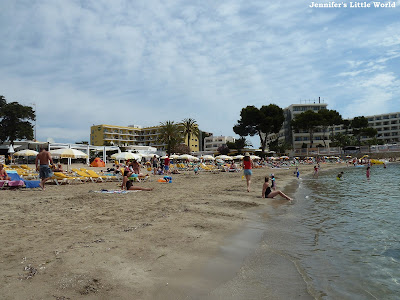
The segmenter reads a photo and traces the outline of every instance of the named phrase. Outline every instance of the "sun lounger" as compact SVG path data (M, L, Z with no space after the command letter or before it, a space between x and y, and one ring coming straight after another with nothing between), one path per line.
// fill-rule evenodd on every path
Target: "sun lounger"
M76 182L81 183L89 180L88 178L80 177L76 177L67 175L61 172L54 172L54 176L58 183L65 183L69 184L73 182Z
M112 178L112 176L108 176L102 175L97 174L94 170L87 169L81 168L80 170L87 173L89 175L93 178L100 178L102 180L111 180Z
M27 181L28 180L23 180L18 174L17 172L13 171L7 171L7 173L11 180L9 181L5 181L2 186L2 188L17 188L24 187L31 188L36 187L34 183L32 183L32 184L28 182L28 186L26 186L25 181Z
M75 168L73 168L72 171L78 175L80 177L82 177L87 178L93 182L95 182L104 181L100 178L94 178L88 174L87 173Z
M205 163L201 163L200 166L201 169L207 171L213 171L215 168L212 167L204 164Z

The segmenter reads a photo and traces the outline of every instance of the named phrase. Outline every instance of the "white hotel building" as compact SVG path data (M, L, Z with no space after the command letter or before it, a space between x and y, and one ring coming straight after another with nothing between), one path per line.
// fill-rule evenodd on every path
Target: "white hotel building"
M296 133L291 129L290 124L291 120L297 115L308 110L312 110L316 112L321 109L326 109L329 104L323 103L317 103L293 104L284 109L285 120L281 130L278 134L272 134L268 135L267 143L275 140L277 136L281 142L285 141L295 149L303 148L302 147L305 143L308 148L310 143L309 136L309 132L303 130L297 133ZM365 116L367 119L370 127L375 128L378 132L376 136L378 140L382 140L385 144L396 144L400 143L400 112L389 113L369 116ZM323 132L317 129L313 138L313 147L324 146L323 137ZM333 127L333 134L341 133L345 132L343 125L339 125ZM331 143L330 136L332 133L331 128L328 128L327 132L325 132L326 138L325 142L327 146ZM366 137L362 137L361 141L370 139ZM347 119L351 121L353 119Z

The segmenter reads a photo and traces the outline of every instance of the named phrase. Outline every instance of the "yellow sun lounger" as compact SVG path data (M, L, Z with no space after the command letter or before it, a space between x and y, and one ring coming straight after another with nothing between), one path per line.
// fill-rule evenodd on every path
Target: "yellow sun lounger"
M87 173L75 168L73 168L72 171L78 175L78 176L86 178L92 181L93 182L95 182L104 181L100 178L94 178L88 174Z
M98 174L93 170L81 168L80 170L87 173L89 175L93 178L100 178L102 180L107 180L105 181L109 180L114 179L117 177L113 178L113 176L109 176L101 175Z
M72 182L76 182L81 183L89 180L88 178L80 177L76 177L67 175L61 172L54 172L54 179L58 181L56 182L58 185L60 180L62 183L66 183L69 184Z

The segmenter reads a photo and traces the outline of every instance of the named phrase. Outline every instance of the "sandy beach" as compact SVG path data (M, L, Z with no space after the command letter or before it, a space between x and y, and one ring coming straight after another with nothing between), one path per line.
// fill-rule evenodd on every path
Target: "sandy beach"
M34 190L0 190L0 229L1 274L0 299L225 299L228 294L231 299L244 299L239 290L232 294L235 289L232 279L249 271L242 267L242 262L254 251L259 238L256 223L261 221L266 224L268 218L267 207L290 204L278 196L274 199L261 199L261 190L265 175L275 174L277 186L290 196L294 194L296 186L293 167L286 169L259 168L254 170L250 194L246 190L246 184L241 173L215 173L203 171L197 176L191 170L173 176L172 184L156 182L161 176L151 175L149 182L135 183L145 187L153 187L153 191L131 191L125 194L98 193L102 189L119 190L116 182L72 184L59 186L47 184L46 191ZM271 294L264 299L309 299L307 288L295 266L281 257L271 257L270 271L271 277ZM302 175L312 172L313 165L299 166ZM345 164L322 164L322 171L330 168L345 167Z

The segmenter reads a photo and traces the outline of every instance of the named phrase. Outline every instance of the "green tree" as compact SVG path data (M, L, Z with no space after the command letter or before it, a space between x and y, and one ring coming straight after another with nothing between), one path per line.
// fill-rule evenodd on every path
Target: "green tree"
M336 147L340 147L343 148L347 146L351 146L356 144L356 141L354 137L347 134L339 133L338 133L331 138L332 142L332 146Z
M192 135L197 137L198 139L200 135L200 131L199 130L198 125L195 120L190 118L187 118L182 121L183 134L186 136L187 136L187 144L190 150L190 140Z
M268 144L269 148L270 151L274 151L277 153L284 154L286 151L287 150L291 148L291 145L284 141L282 141L280 142L278 138L273 141L272 141Z
M174 153L185 154L190 154L190 149L186 144L182 143L183 144L180 144L173 148L172 150Z
M359 147L361 144L361 136L364 135L371 137L375 136L377 133L377 131L369 126L368 121L364 116L359 116L361 117L355 117L351 122L352 134L356 137Z
M226 145L222 145L218 147L217 151L222 155L227 155L230 151L229 147Z
M310 138L310 148L312 148L313 142L313 136L315 131L317 127L321 125L322 123L321 115L318 114L311 110L309 110L297 115L291 123L292 128L297 131L302 130L309 132Z
M325 141L326 137L325 133L330 126L331 130L331 137L333 137L334 126L337 125L343 124L343 120L341 115L336 111L334 110L322 109L317 112L320 116L320 120L323 134L323 142L325 147L326 147L326 143Z
M181 143L182 143L184 139L182 135L182 128L180 124L173 123L175 122L173 121L167 121L163 123L160 123L161 126L158 137L158 142L162 143L167 145L167 154L169 155L171 154L171 150Z
M0 96L0 142L10 141L13 145L15 140L28 139L33 139L34 135L33 126L30 121L34 121L36 117L32 107L22 105L17 102L13 102L7 103L7 102L4 96Z
M242 109L240 114L241 118L238 122L233 128L234 132L242 137L249 136L247 135L253 136L257 134L259 136L262 153L262 156L265 152L266 144L268 134L274 133L278 133L281 128L283 124L284 120L283 110L278 106L274 104L271 104L267 106L263 106L259 109L254 106L248 106Z
M240 138L235 140L235 142L228 142L226 143L228 148L231 149L236 149L240 155L241 152L242 154L242 150L247 147L252 147L252 144L244 137L240 137Z

